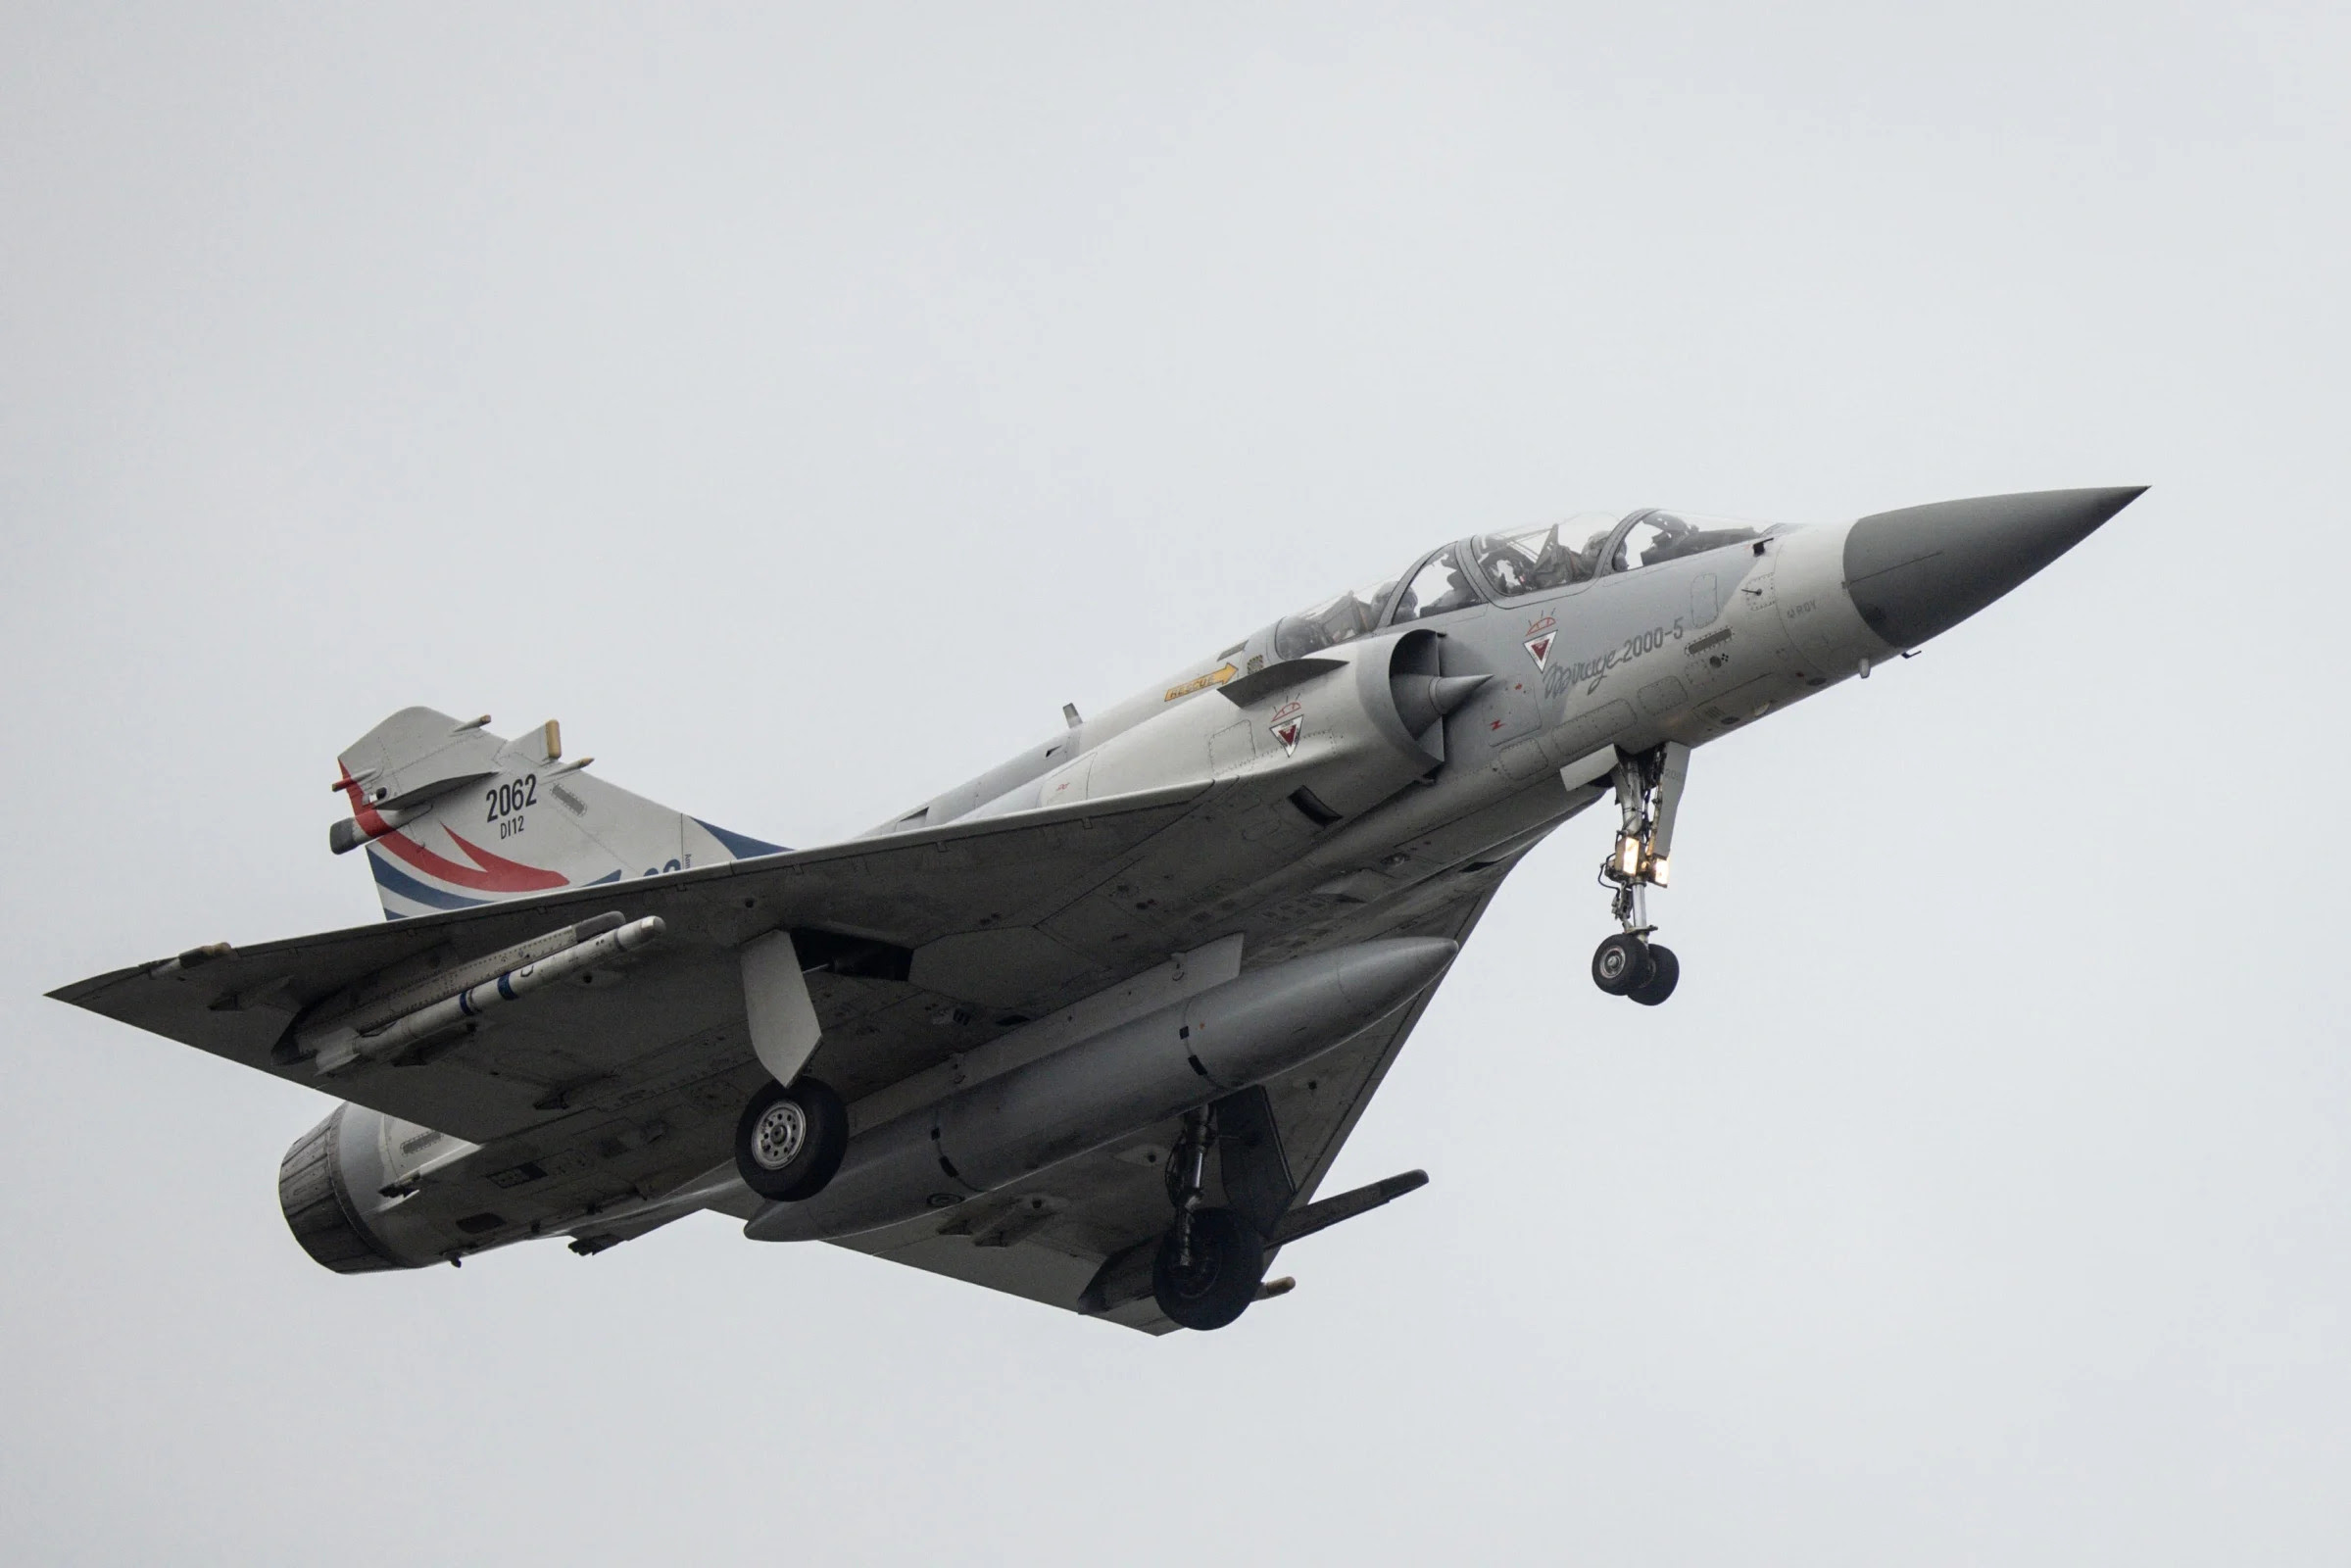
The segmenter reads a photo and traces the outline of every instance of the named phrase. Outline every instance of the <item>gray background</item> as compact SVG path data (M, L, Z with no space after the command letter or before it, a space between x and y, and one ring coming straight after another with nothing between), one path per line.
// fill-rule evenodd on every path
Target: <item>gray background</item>
M130 9L0 7L0 855L9 887L0 945L0 1531L15 1561L868 1561L1567 1560L1636 1563L2340 1562L2351 1524L2351 1070L2341 1047L2343 432L2346 32L2340 6L1140 8ZM274 1163L327 1102L36 998L48 986L208 940L253 941L374 919L365 867L324 852L333 753L405 703L564 728L605 776L735 828L804 845L873 822L1286 611L1452 535L1637 503L1804 521L1980 492L2143 481L2153 493L2020 593L1903 663L1700 754L1665 913L1687 979L1656 1014L1599 998L1582 972L1603 921L1597 818L1572 823L1507 886L1338 1169L1343 1184L1425 1164L1432 1188L1284 1256L1300 1288L1222 1334L1152 1341L827 1249L757 1248L704 1217L586 1262L549 1246L399 1278L337 1279L297 1250L274 1208Z

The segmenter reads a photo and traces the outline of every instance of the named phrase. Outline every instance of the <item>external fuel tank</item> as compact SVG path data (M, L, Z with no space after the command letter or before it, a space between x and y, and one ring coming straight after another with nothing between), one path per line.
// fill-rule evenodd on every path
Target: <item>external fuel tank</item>
M1265 1081L1334 1049L1410 1001L1440 976L1457 952L1456 943L1436 937L1378 940L1259 969L1142 1018L1112 1028L854 1138L839 1172L822 1193L803 1202L770 1202L745 1228L753 1240L789 1241L838 1238L885 1227L1013 1183L1053 1164L1126 1137L1236 1090Z

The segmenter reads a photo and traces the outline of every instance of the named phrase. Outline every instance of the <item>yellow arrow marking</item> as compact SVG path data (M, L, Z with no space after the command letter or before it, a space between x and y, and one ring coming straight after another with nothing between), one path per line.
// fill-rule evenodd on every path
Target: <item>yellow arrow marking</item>
M1183 684L1169 689L1165 694L1162 702L1170 702L1212 686L1220 686L1234 679L1241 671L1228 661L1221 667Z

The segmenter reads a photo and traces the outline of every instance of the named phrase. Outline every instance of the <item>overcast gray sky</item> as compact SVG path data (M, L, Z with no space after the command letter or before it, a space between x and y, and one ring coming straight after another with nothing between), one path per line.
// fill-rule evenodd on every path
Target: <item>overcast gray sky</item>
M2351 1524L2351 1065L2344 1049L2343 461L2348 32L2338 5L1010 7L125 7L0 6L0 848L12 892L0 913L0 1533L11 1560L90 1563L767 1559L862 1562L1561 1561L1632 1563L2340 1563ZM758 1247L704 1216L586 1262L551 1246L400 1277L335 1278L297 1250L275 1208L275 1161L326 1101L37 998L52 985L214 939L247 942L375 919L365 868L325 853L333 754L401 705L563 723L606 777L739 829L803 845L878 820L1286 611L1457 534L1641 503L1801 522L1983 492L2131 482L2154 490L2072 556L1923 655L1701 753L1663 911L1686 970L1672 1005L1639 1014L1589 986L1603 823L1572 822L1508 884L1339 1166L1342 1185L1425 1165L1428 1190L1284 1254L1300 1288L1222 1333L1148 1339L829 1249Z

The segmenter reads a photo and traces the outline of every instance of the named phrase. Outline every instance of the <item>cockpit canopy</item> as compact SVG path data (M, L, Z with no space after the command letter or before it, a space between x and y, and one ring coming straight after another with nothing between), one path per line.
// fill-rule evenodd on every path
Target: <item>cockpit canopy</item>
M1395 578L1377 585L1350 590L1277 621L1273 638L1275 658L1284 662L1364 635L1378 627L1381 613L1397 583Z
M1556 524L1504 534L1478 535L1447 546L1423 561L1409 574L1339 595L1276 622L1272 640L1276 660L1296 659L1379 629L1489 602L1507 602L1756 539L1771 527L1658 509L1642 509L1625 515L1585 512Z
M1585 513L1553 525L1509 534L1474 536L1463 546L1498 598L1508 599L1564 587L1595 577L1609 541L1622 519L1614 514Z

